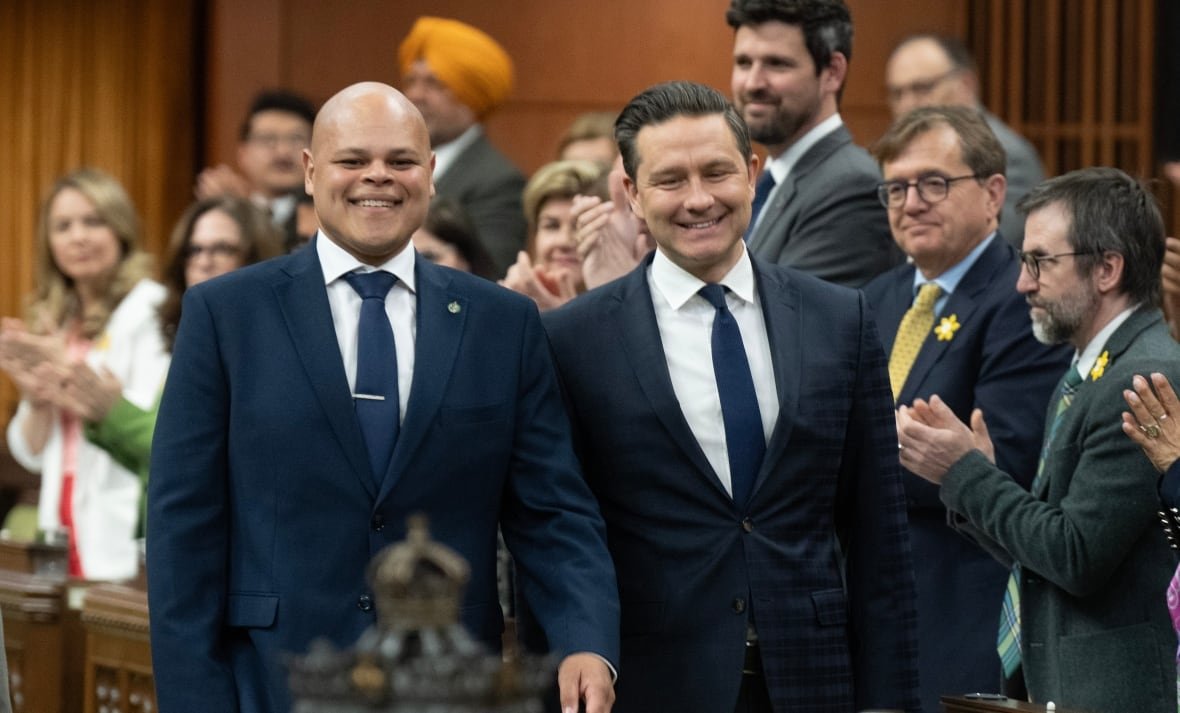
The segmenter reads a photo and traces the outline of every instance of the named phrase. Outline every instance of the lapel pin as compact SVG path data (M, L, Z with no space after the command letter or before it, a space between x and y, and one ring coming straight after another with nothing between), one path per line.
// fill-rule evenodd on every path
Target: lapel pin
M452 314L458 314L461 310L460 304L456 301L451 301L447 307L448 311Z

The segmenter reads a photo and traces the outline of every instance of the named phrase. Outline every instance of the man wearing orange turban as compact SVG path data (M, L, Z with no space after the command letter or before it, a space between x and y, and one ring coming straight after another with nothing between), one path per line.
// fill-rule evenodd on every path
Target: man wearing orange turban
M399 61L404 93L423 114L437 159L434 177L438 194L452 197L464 208L494 260L500 276L516 258L518 251L524 248L526 228L520 197L526 180L519 170L488 141L480 123L504 102L513 87L513 63L504 49L485 32L459 21L435 17L419 17L399 47Z

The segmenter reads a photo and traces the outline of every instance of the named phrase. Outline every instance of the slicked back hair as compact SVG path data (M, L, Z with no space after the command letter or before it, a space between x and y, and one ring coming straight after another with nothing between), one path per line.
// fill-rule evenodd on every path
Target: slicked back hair
M732 0L726 15L726 21L735 31L742 26L755 26L773 20L800 27L808 50L814 62L816 75L829 66L833 52L840 52L850 62L852 55L853 26L850 12L843 0Z

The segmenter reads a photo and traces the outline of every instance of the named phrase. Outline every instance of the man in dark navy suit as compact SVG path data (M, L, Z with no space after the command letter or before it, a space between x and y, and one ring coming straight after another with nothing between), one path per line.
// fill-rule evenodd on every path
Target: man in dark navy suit
M896 403L907 405L936 393L966 422L976 408L986 414L1001 467L1027 489L1035 472L1047 403L1069 360L1068 350L1036 341L1024 297L1015 290L1021 260L997 228L1006 188L1004 150L982 115L972 107L920 108L900 118L876 145L885 180L878 193L889 214L894 240L913 261L884 274L865 287L889 360ZM923 711L939 711L939 695L999 690L1000 670L996 647L998 607L1008 574L991 556L946 525L947 514L935 486L907 472L904 479L917 592Z
M373 600L365 582L366 565L381 548L403 537L406 515L427 512L434 537L461 552L473 568L461 620L478 639L497 647L503 626L495 579L497 524L516 560L524 594L561 661L558 676L563 708L608 713L613 699L611 663L617 662L618 596L598 508L577 469L568 424L538 312L531 301L485 281L417 259L409 237L422 224L431 196L434 159L422 115L399 93L383 84L365 83L346 88L327 103L316 118L310 150L304 154L307 193L313 196L321 230L309 248L202 285L188 292L157 425L149 500L149 587L155 679L162 711L286 712L289 702L279 654L304 651L316 636L347 646L374 621Z
M745 123L721 94L701 85L679 81L650 88L630 101L616 124L631 208L644 221L659 248L634 271L545 316L586 477L604 512L622 607L622 648L617 710L632 712L915 710L917 705L912 576L885 359L861 294L751 257L742 239L750 217L757 166Z

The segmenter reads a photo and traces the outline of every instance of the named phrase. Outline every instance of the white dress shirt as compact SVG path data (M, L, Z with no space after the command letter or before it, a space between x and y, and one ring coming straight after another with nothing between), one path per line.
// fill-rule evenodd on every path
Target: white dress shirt
M706 283L685 271L657 250L648 272L654 310L673 388L686 421L709 462L728 492L732 495L731 476L720 399L712 364L711 335L716 309L697 293ZM739 327L755 387L765 438L768 442L778 418L779 405L766 326L748 251L719 283L728 288L726 302Z
M386 271L396 276L398 280L386 296L385 307L394 333L398 372L399 420L404 420L411 387L414 365L416 330L416 290L414 270L415 252L410 243L399 253L380 266L374 267L361 262L335 243L320 231L315 242L317 253L323 273L332 318L350 392L355 393L358 344L358 327L362 298L343 277L350 272Z
M432 147L435 154L435 164L432 178L436 180L446 173L455 163L459 155L480 138L483 132L481 124L474 124L453 140L444 144Z

